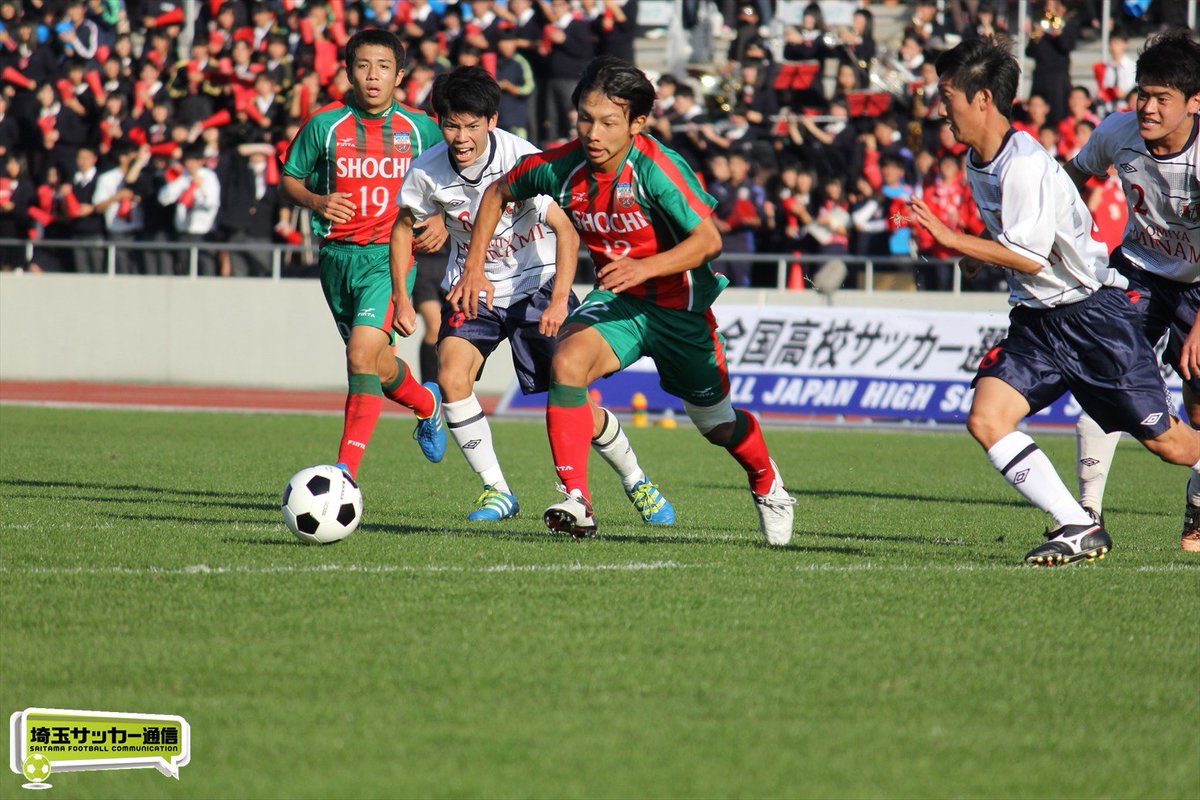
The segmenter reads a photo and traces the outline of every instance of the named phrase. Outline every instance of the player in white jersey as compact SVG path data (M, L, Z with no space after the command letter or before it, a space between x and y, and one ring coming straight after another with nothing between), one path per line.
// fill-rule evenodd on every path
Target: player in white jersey
M1165 360L1183 379L1185 405L1192 427L1200 427L1200 236L1200 44L1184 29L1152 38L1137 61L1138 97L1135 110L1107 116L1066 170L1081 191L1090 176L1101 176L1114 166L1127 200L1128 222L1123 241L1111 258L1112 264L1128 278L1148 341L1155 344L1166 334ZM1077 424L1077 469L1081 504L1100 520L1105 486L1120 433L1106 433L1085 413ZM1187 551L1200 552L1200 476L1194 475L1188 482L1181 546Z
M499 465L488 422L473 388L485 361L502 340L508 340L522 393L547 391L556 335L566 315L579 303L571 291L578 257L579 237L563 210L548 197L540 196L508 207L490 246L485 263L486 292L480 295L487 308L471 320L444 304L438 346L439 378L447 426L467 461L479 476L484 488L468 518L472 521L496 521L516 516L520 506ZM400 210L392 234L391 259L396 310L392 327L406 337L416 331L415 312L405 286L414 225L433 216L444 216L452 247L442 288L447 293L460 281L480 198L489 184L508 173L522 155L539 152L532 144L496 127L501 88L483 68L465 66L437 78L431 98L445 140L413 161L397 199ZM591 402L594 425L592 446L619 475L628 496L646 524L667 525L674 523L674 510L656 485L647 479L615 415Z
M962 43L939 57L936 65L945 115L957 140L968 145L968 179L990 239L952 232L919 197L911 202L916 218L941 245L964 253L968 271L988 262L1008 270L1012 309L1007 337L983 358L973 384L975 391L967 426L993 465L1017 491L1056 520L1046 542L1026 553L1026 563L1050 566L1105 556L1113 541L1070 494L1048 459L1028 435L1017 430L1020 421L1069 391L1106 430L1127 430L1163 459L1200 470L1200 435L1171 415L1165 386L1131 300L1101 279L1111 278L1104 248L1090 237L1094 226L1089 211L1065 173L1028 134L1012 129L1009 118L1019 76L1018 64L1005 45L989 38Z

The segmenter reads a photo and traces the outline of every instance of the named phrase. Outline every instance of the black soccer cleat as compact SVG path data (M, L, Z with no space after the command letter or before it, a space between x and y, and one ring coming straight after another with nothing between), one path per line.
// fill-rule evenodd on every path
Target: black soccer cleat
M1102 559L1114 547L1111 538L1101 525L1088 524L1086 525L1063 525L1050 532L1048 541L1030 550L1025 557L1025 563L1035 566L1061 566L1084 560L1091 561Z

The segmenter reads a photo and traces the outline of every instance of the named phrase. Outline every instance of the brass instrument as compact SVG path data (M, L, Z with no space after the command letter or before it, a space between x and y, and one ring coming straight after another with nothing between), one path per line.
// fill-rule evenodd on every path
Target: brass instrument
M1063 16L1055 14L1048 10L1044 14L1042 19L1039 21L1039 25L1043 32L1049 32L1051 31L1058 32L1062 30L1064 26L1064 20Z

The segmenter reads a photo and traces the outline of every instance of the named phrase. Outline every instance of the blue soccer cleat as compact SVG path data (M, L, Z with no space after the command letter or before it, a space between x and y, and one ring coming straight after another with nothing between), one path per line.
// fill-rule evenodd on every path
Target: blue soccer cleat
M515 495L503 492L487 484L476 502L476 509L470 512L467 517L468 521L498 521L516 517L519 513L519 504Z
M656 484L649 481L644 474L643 479L631 490L627 492L627 496L641 516L645 524L654 525L672 525L675 521L675 513L671 504L662 493Z
M442 399L440 390L437 384L432 382L421 384L432 393L435 401L435 407L433 413L427 418L419 418L413 435L427 460L436 463L442 460L446 447L446 434L442 419Z

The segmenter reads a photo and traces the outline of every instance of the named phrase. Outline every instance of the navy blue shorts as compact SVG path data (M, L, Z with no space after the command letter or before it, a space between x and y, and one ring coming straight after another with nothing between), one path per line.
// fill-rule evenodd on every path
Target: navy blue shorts
M1129 279L1135 305L1142 318L1142 328L1148 340L1154 347L1166 332L1168 339L1162 362L1172 367L1183 378L1180 367L1182 345L1190 331L1200 307L1200 283L1180 283L1135 267L1125 257L1119 247L1110 257L1110 264ZM1193 375L1192 379L1184 381L1196 396L1200 397L1200 375Z
M1173 409L1151 345L1145 338L1133 299L1118 289L1104 287L1084 301L1051 309L1014 308L1010 314L1010 325L1006 338L984 356L972 385L983 377L997 377L1017 390L1028 401L1032 413L1042 410L1069 390L1085 411L1107 432L1126 431L1140 440L1157 437L1169 429Z
M506 308L496 307L490 310L481 301L476 319L467 320L461 312L455 312L448 303L443 303L441 324L438 337L439 342L449 337L459 337L471 342L481 353L485 361L503 340L509 340L515 370L522 393L526 395L548 390L551 373L551 363L556 347L556 339L540 335L538 328L541 315L550 302L553 279L531 296ZM579 302L573 292L568 297L568 313L578 306Z

